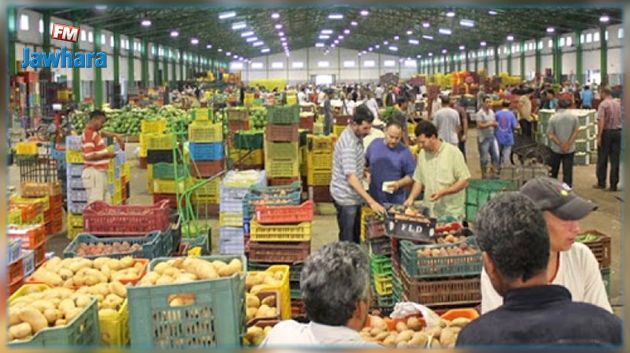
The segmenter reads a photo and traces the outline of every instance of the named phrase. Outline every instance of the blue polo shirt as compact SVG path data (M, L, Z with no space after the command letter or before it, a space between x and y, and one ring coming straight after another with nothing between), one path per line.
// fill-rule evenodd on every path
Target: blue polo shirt
M376 138L369 146L366 152L366 161L369 166L371 175L371 179L369 187L369 193L379 203L385 203L402 204L407 196L404 189L400 189L392 194L382 191L382 186L383 182L396 181L406 176L412 177L415 170L415 162L411 153L407 146L401 143L397 145L392 149L385 144L383 138Z

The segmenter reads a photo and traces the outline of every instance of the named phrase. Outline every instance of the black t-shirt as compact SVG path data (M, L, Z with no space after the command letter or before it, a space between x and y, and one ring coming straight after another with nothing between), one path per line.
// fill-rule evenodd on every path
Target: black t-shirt
M457 347L492 345L598 345L620 345L622 341L622 328L620 319L606 310L591 304L579 302L573 302L570 293L565 287L557 285L544 285L534 287L511 290L504 297L504 304L500 307L481 316L462 329L458 337Z

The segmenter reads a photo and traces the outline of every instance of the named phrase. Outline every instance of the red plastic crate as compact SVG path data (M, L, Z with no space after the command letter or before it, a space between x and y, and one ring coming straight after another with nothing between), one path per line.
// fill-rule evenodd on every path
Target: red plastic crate
M269 124L266 128L266 140L272 142L298 142L299 140L298 130L299 126L298 124L287 125L283 125Z
M34 225L24 229L13 227L7 228L9 238L14 239L21 239L21 247L24 249L34 249L45 243L46 239L46 231L45 226L41 225Z
M17 291L24 283L24 282L25 281L21 280L14 283L10 284L9 285L9 295L11 295Z
M331 197L329 186L309 186L309 198L313 201L317 203L322 202L333 202L332 195Z
M61 194L53 196L49 196L49 208L52 209L61 209L61 208L63 204L63 195Z
M13 262L8 265L8 269L7 273L8 277L8 282L10 285L23 280L24 274L23 269L24 271L23 264L23 258L19 258Z
M351 115L337 115L333 117L334 121L334 124L337 125L341 125L345 126L350 124L353 118L353 116Z
M211 177L218 174L225 169L225 159L222 159L214 161L190 161L190 171L192 176L196 178L206 178Z
M300 129L304 129L312 131L314 128L314 116L311 116L307 118L301 117L300 120L299 127Z
M249 121L229 120L228 123L228 127L229 131L233 133L237 132L241 130L248 130L249 128Z
M167 201L170 208L175 209L177 208L177 201L176 194L161 194L157 193L159 194L153 194L153 200L154 204L157 204L165 200ZM185 198L183 202L184 207L186 204Z
M84 220L84 228L85 232L96 235L105 236L125 236L145 234L152 231L165 229L169 224L169 206L167 200L153 205L122 205L114 206L100 201L92 203L86 207L83 214Z
M63 228L63 219L61 218L56 218L58 219L53 219L51 222L51 233L48 234L55 234L61 232Z
M289 185L295 182L300 180L300 177L295 177L293 178L268 178L267 181L269 186L274 186Z
M300 205L282 206L256 206L256 221L261 224L286 224L306 222L311 222L313 218L314 208L313 202L309 200Z
M249 257L250 261L255 262L281 264L292 264L296 262L303 262L310 254L310 250L311 242L287 242L265 243L250 241L249 244Z
M138 162L139 160L139 168L142 169L147 169L147 157L139 157Z

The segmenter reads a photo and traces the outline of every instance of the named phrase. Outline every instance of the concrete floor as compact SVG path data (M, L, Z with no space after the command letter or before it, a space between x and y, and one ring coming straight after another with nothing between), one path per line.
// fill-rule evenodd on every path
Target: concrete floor
M616 312L620 313L623 308L620 285L621 243L621 192L610 192L592 189L592 185L596 182L595 173L595 165L589 166L576 166L574 170L574 189L580 195L593 201L598 204L599 209L581 221L581 228L585 230L594 229L612 236L612 275L611 302ZM126 149L128 151L127 156L132 166L131 177L131 204L146 204L152 202L152 197L147 191L146 171L138 168L137 157L133 156L138 144L129 144ZM337 239L337 232L336 217L332 215L316 215L313 224L313 232L312 249L315 250L327 243ZM472 129L469 133L467 148L468 165L473 178L480 178L479 156L476 145L476 130ZM49 237L46 249L60 255L69 241L63 232ZM218 220L214 219L209 221L213 231L213 252L218 252ZM19 170L15 167L10 167L10 184L19 187Z

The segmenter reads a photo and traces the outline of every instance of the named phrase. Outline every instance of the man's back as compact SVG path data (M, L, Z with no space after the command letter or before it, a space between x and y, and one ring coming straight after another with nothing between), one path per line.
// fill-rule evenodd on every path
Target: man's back
M516 344L588 344L592 345L621 344L622 340L621 321L617 317L603 309L593 305L585 303L573 302L569 292L565 287L554 285L543 285L512 290L506 294L504 305L482 316L471 323L460 332L457 342L457 346Z
M460 124L459 113L454 109L450 107L444 107L437 111L434 120L435 124L438 129L438 134L440 138L449 143L453 144L457 144L459 141L458 137L458 133L460 129Z

